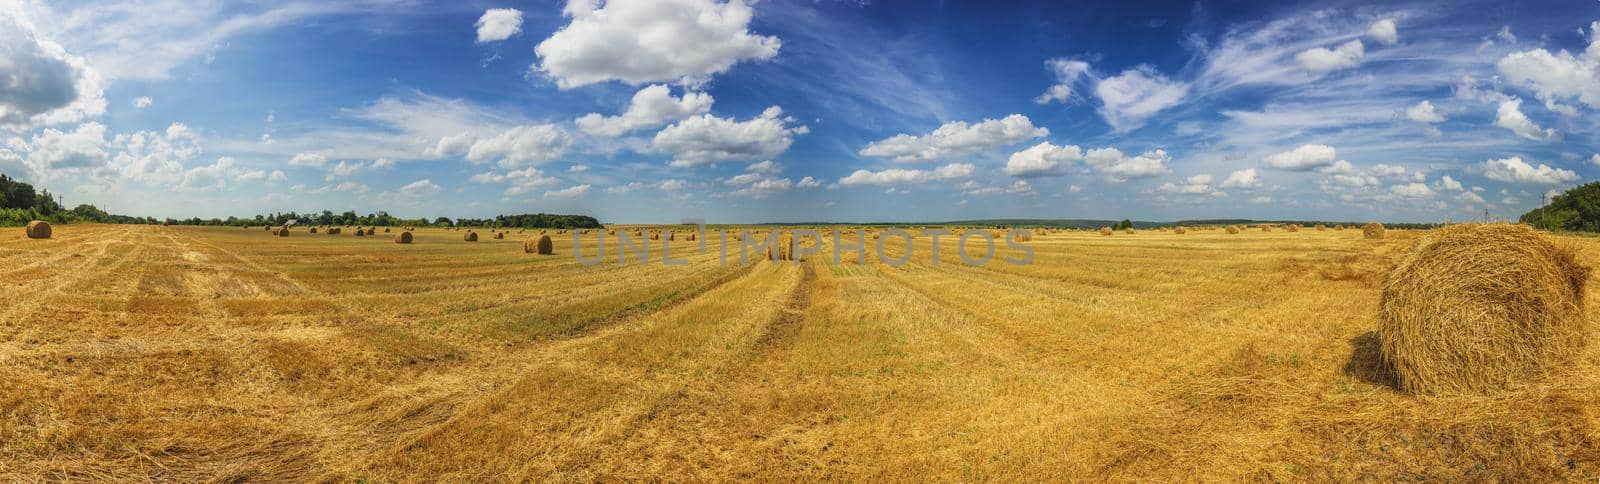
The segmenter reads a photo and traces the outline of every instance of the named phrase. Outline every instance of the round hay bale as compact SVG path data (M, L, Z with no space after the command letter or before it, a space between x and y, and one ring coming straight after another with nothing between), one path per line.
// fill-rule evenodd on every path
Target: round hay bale
M270 226L265 226L264 229L265 231L269 231L269 232L273 231L273 228Z
M310 234L314 234L318 233L318 229L316 227L312 227L308 230Z
M290 230L286 227L282 227L274 230L273 235L280 237L288 237Z
M1132 235L1135 234L1135 230L1131 227L1129 228L1124 229L1124 233L1128 235Z
M386 228L382 231L385 233L390 233L391 231L392 230L388 227L384 227Z
M1370 222L1362 226L1363 237L1367 239L1383 239L1386 231L1382 224L1375 222Z
M687 237L687 241L696 241L696 234L694 233L690 233Z
M1240 233L1240 229L1236 226L1231 225L1226 227L1226 234L1236 234Z
M467 242L474 242L478 241L478 233L468 230L463 236L463 240Z
M543 235L536 237L530 237L525 240L524 247L525 253L530 253L544 255L553 255L553 240L547 235Z
M1174 228L1174 233L1178 235L1183 235L1187 233L1187 230L1183 227L1178 227Z
M412 232L407 231L403 231L396 234L394 238L395 243L400 244L412 244L414 236Z
M1315 230L1320 231L1325 231L1327 227L1323 224L1316 224L1315 226Z
M1296 224L1289 224L1285 226L1286 232L1299 232L1300 226Z
M354 233L354 235L358 237L362 237L366 235L362 228L357 228Z
M505 237L505 233L503 232L496 232L494 236L494 239L504 239Z
M25 227L25 233L27 238L36 239L48 239L52 237L52 227L47 222L35 220L29 222Z
M1421 394L1488 394L1522 387L1564 367L1582 352L1593 330L1584 312L1585 285L1591 269L1578 260L1575 251L1522 224L1460 224L1433 231L1417 242L1384 281L1377 330L1381 354L1403 390Z
M333 227L326 230L327 235L340 235L343 230L338 227Z
M1099 232L1103 236L1109 236L1113 235L1113 230L1109 227L1102 227Z

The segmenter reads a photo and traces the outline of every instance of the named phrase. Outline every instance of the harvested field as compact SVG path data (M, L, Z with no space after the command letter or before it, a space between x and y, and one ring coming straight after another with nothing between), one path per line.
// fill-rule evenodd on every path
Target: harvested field
M1031 238L1032 265L1003 264L1019 253L998 242L994 264L969 267L955 258L957 237L941 238L941 264L931 265L929 238L918 237L906 265L833 263L831 243L800 261L738 263L736 245L726 267L692 240L664 241L685 265L618 263L612 247L602 263L586 267L572 255L595 256L592 244L574 250L572 234L550 236L555 256L530 257L514 238L462 244L462 232L419 227L408 245L351 237L277 237L251 229L64 224L48 239L0 238L0 383L0 480L540 481L561 480L842 480L846 481L1277 480L1593 481L1600 473L1600 348L1586 348L1565 375L1487 396L1408 394L1382 365L1376 332L1382 279L1424 232L1390 229L1378 240L1357 231L1142 231L1135 237L1063 230ZM1600 261L1600 238L1557 237L1585 260ZM888 237L887 256L904 254L899 237Z

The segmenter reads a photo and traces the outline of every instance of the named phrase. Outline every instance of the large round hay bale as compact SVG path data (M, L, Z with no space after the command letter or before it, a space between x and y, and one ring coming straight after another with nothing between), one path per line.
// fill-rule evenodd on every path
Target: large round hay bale
M478 237L477 233L469 230L464 236L463 240L467 242L474 242L478 241Z
M1183 227L1178 227L1174 228L1174 233L1178 235L1183 235L1187 233L1187 230Z
M1136 233L1134 229L1130 227L1131 228L1126 228L1124 229L1124 233L1128 235L1132 235Z
M388 227L385 227L383 231L385 233L390 233L391 231L392 230Z
M1327 227L1323 224L1317 224L1313 227L1318 231L1325 231Z
M495 239L502 239L502 241L505 237L505 232L496 232L494 236Z
M1236 226L1231 225L1226 227L1226 234L1236 234L1240 233L1240 229Z
M1291 232L1299 232L1300 226L1296 224L1289 224L1285 226L1286 231Z
M338 227L327 228L326 233L329 235L339 235L342 233L342 229Z
M280 227L282 228L275 229L273 233L276 236L281 237L285 237L289 236L289 229L286 227Z
M265 231L269 231L269 232L273 231L273 228L270 226L265 226L264 229Z
M28 223L25 227L25 233L28 238L35 239L47 239L52 237L52 227L47 222L35 220Z
M1362 226L1363 237L1367 239L1383 239L1385 234L1385 230L1384 226L1376 222L1370 222Z
M362 237L366 235L362 228L357 228L354 233L354 235L358 237Z
M531 253L543 255L553 255L553 240L547 235L541 235L536 237L530 237L525 240L524 247L525 253Z
M403 231L396 234L394 238L395 243L402 244L409 244L413 242L413 233L409 231Z
M1438 229L1423 237L1390 273L1383 285L1377 332L1382 356L1402 389L1419 394L1488 394L1520 387L1563 368L1582 352L1593 330L1584 312L1584 294L1590 268L1578 260L1575 251L1528 227L1511 224L1465 224Z
M1113 235L1113 230L1109 227L1102 227L1099 232L1103 236L1109 236Z

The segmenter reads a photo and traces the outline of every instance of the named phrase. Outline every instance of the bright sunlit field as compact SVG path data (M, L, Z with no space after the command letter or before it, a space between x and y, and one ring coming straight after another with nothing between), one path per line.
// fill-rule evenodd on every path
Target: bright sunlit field
M272 236L263 229L70 225L41 241L7 229L0 244L0 479L207 480L571 480L668 478L675 480L1303 480L1582 480L1600 473L1600 354L1592 347L1569 376L1501 395L1429 397L1400 392L1377 363L1376 318L1381 280L1421 232L1390 230L1385 240L1364 240L1359 230L1136 232L1051 231L1028 242L1036 259L1023 267L998 262L1017 253L1001 244L993 263L974 267L956 260L954 239L943 238L940 265L931 265L929 239L919 235L907 265L832 263L831 244L805 262L739 262L735 245L726 266L678 233L671 252L686 265L650 264L606 262L588 267L574 259L571 234L554 233L555 255L524 254L522 243L537 230L465 243L460 231L420 228L412 245L395 244L392 233ZM1600 255L1595 239L1561 237L1592 261Z

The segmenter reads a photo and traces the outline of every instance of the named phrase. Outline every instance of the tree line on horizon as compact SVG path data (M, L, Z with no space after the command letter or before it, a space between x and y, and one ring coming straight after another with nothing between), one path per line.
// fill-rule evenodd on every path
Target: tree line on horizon
M91 204L81 204L70 210L64 209L48 190L37 190L29 184L0 173L0 226L22 226L33 220L41 220L56 224L84 223L193 225L202 226L282 226L292 221L300 225L426 226L446 227L525 228L549 228L566 229L603 227L598 220L590 216L539 213L535 214L499 215L491 219L473 218L453 219L446 217L408 219L393 216L384 211L362 215L352 210L336 214L328 209L318 212L298 213L294 211L256 215L250 218L229 217L225 219L192 217L184 219L141 217L111 214Z

